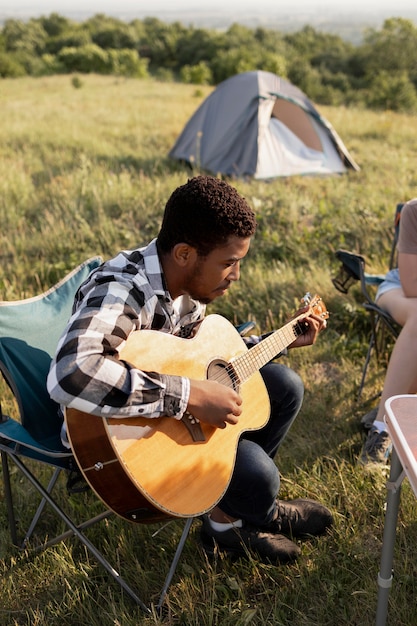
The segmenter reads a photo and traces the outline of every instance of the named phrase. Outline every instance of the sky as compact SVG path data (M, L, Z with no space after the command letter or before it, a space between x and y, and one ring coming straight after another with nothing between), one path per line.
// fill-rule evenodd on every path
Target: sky
M116 10L131 11L136 11L141 14L154 15L160 11L205 10L235 10L239 12L243 10L258 11L272 9L276 12L282 10L289 10L294 11L306 9L315 9L321 12L331 9L342 12L347 9L370 13L377 8L370 3L359 0L351 0L345 5L338 0L199 0L151 0L117 0L117 3L113 0L0 0L0 13L18 14L22 11L28 12L35 17L46 13L55 12L63 14L68 11L72 12L79 8L85 11L108 13L112 13ZM416 8L416 0L377 0L378 11L386 9L399 16L402 12Z

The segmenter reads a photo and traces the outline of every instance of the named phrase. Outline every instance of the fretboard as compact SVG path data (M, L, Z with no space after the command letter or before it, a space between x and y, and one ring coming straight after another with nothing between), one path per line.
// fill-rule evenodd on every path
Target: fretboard
M251 377L254 372L259 370L292 343L294 342L297 337L304 333L299 321L303 316L293 320L261 341L239 357L232 359L231 364L236 373L240 384Z

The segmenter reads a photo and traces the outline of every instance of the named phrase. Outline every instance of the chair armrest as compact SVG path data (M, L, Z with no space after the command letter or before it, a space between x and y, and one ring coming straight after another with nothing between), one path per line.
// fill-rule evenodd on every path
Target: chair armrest
M332 281L336 289L342 293L346 294L354 283L361 280L361 277L364 273L365 259L360 255L342 249L338 249L335 254L336 258L341 262L341 265L338 274Z

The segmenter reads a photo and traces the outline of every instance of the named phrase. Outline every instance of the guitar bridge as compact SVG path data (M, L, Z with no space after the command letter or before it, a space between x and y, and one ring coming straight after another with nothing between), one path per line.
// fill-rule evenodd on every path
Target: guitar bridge
M200 423L197 418L186 412L180 420L183 423L191 435L193 442L202 442L207 441L201 427Z

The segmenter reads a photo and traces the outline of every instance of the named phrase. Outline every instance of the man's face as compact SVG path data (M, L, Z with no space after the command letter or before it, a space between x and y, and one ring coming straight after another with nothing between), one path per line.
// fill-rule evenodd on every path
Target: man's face
M189 294L193 299L198 300L204 304L208 304L218 297L223 295L229 287L233 281L238 281L240 274L240 262L246 255L250 246L250 237L244 238L235 236L231 236L225 246L216 248L206 257L197 257L190 268L185 283L185 292Z

